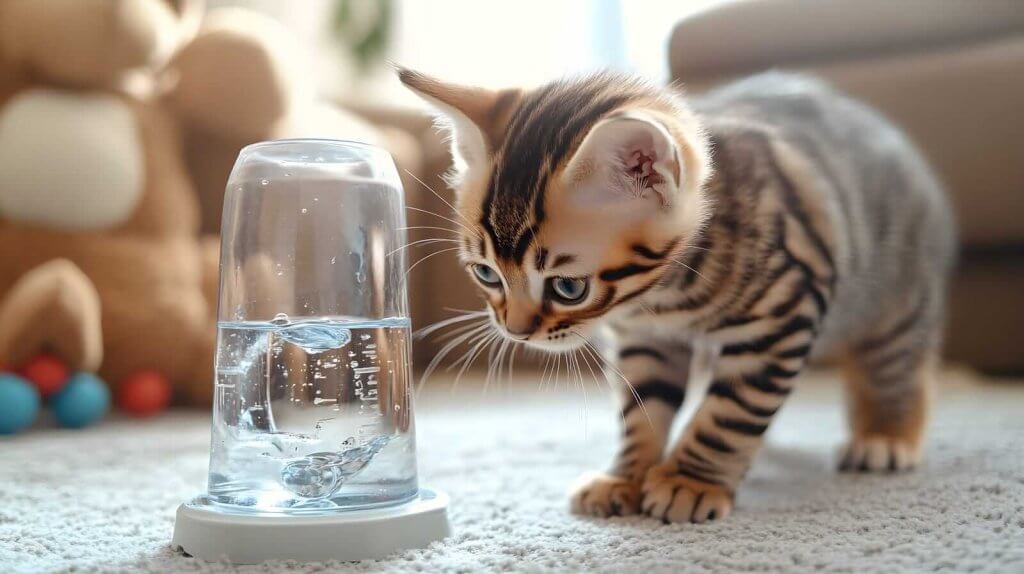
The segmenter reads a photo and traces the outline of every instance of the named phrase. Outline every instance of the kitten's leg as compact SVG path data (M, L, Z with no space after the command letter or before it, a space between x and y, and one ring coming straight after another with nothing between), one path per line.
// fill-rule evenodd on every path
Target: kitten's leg
M935 366L937 362L938 320L925 316L918 310L906 313L895 322L879 329L878 333L853 346L844 365L848 394L849 422L852 436L838 466L842 471L893 472L911 469L920 461L923 431L926 424Z
M648 338L643 340L625 341L621 343L613 364L632 385L632 390L613 369L605 374L613 385L622 389L622 433L619 449L608 472L584 475L578 482L571 499L572 512L597 516L637 514L640 507L640 488L647 471L661 460L668 432L675 416L683 402L692 353L690 347L677 342L654 341Z
M772 418L791 391L793 378L803 369L815 332L815 322L804 316L786 318L770 333L742 343L725 345L716 365L714 379L701 406L664 462L649 471L643 485L642 512L666 522L699 522L723 518L731 512L735 489L746 473Z

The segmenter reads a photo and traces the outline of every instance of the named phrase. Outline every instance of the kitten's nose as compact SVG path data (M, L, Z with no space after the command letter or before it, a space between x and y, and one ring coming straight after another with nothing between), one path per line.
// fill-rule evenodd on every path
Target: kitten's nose
M511 337L522 340L529 338L537 329L541 323L541 319L540 315L526 315L517 317L510 315L506 317L505 325L505 329Z

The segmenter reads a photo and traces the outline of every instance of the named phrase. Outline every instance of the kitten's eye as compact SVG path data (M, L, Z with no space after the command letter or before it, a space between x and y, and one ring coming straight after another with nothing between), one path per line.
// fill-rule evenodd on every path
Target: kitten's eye
M581 302L587 295L589 283L587 279L583 278L556 277L550 280L551 291L559 302L566 304L575 304Z
M498 273L492 268L483 264L472 264L472 270L477 279L486 286L491 287L495 287L500 286L501 282Z

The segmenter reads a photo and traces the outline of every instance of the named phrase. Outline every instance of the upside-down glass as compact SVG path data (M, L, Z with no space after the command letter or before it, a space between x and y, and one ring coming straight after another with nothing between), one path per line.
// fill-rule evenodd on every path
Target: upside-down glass
M284 140L256 144L243 149L231 173L224 204L214 413L207 504L229 511L321 513L394 504L413 499L418 491L410 395L410 339L407 297L403 281L405 226L401 185L392 158L384 151L368 145L330 140Z

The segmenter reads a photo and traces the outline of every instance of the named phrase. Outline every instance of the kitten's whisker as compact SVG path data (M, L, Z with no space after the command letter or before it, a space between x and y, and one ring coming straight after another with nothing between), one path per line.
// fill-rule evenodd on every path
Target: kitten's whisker
M478 231L460 222L436 213L428 210L412 206L406 206L407 209L428 214L453 223L457 225L467 232L479 238L483 238L482 234Z
M545 387L545 383L547 374L547 369L549 365L549 356L545 356L542 367L542 374L539 380L538 385L538 389L542 391Z
M408 268L405 273L403 277L403 282L407 284L408 277L412 270L421 263L426 260L440 254L453 251L457 251L461 249L461 247L452 247L435 251L421 258Z
M471 340L467 342L468 349L457 359L447 366L445 370L447 373L463 364L477 348L485 342L493 333L491 325L485 325L486 328L478 332L475 332Z
M553 376L553 361L554 355L548 354L545 357L545 375L542 381L542 387L546 392L551 384L551 380Z
M572 360L574 370L576 374L576 379L583 396L584 406L584 434L587 435L588 425L589 403L585 384L583 380L582 372L579 363L579 358L577 354L578 350L574 348L570 356Z
M571 329L571 332L575 334L583 340L585 346L589 348L602 362L603 365L612 369L615 374L621 379L626 386L647 420L649 425L653 428L653 422L647 410L635 388L620 370L612 363L602 357L587 338L577 331ZM626 424L623 416L623 424Z
M700 272L686 264L681 261L675 259L669 258L669 260L687 269L695 274L702 280L710 284L710 280Z
M396 253L414 246L425 244L442 243L451 243L460 244L459 240L443 238L427 238L425 239L417 240L406 244L393 250L385 255L385 257L390 257Z
M445 344L432 359L421 376L419 385L417 389L417 395L427 380L433 373L437 367L449 353L465 341L471 338L486 329L487 323L471 326L468 331L462 334Z
M443 319L421 328L414 332L413 336L416 338L422 338L428 336L436 331L457 323L479 318L487 316L487 311L466 311L454 317Z
M405 226L397 229L406 231L411 230L435 230L442 231L450 233L459 234L460 232L451 228L435 226Z
M467 353L464 353L462 357L456 361L445 370L449 371L457 367L461 367L458 373L460 377L470 365L485 348L487 344L495 337L496 333L491 325L488 325L489 329L483 333L472 343L470 348Z
M488 371L485 381L484 392L486 393L496 374L500 379L500 374L501 364L509 343L509 339L501 336L500 344L495 347L493 345L488 355Z
M439 342L446 341L460 334L476 328L482 325L486 324L487 320L486 319L467 325L461 325L448 332L442 334L435 339Z
M593 354L590 349L583 348L584 356L588 358L588 367L591 361L597 362L597 368L602 374L599 376L595 374L593 368L591 368L591 372L594 376L594 378L600 380L610 393L614 395L616 391L608 377L607 372L602 367L602 363L597 359L593 357Z
M562 371L562 355L555 355L555 376L554 380L555 384L555 391L559 390L558 389L558 385L559 377L561 377Z
M481 355L484 350L487 350L496 339L501 336L497 331L493 331L488 336L475 346L473 352L463 364L455 378L455 387L459 384L463 375L477 358Z
M456 313L479 313L486 314L489 312L485 309L462 309L450 307L444 307L443 310Z
M492 368L494 367L495 363L500 361L500 357L504 344L508 340L504 337L500 336L492 340L492 341L488 346L488 353L487 357L488 365L488 373L485 379L484 394L488 392L493 375Z
M456 207L439 194L430 186L410 171L406 169L405 172L423 186L452 210L454 214L463 219L467 224L472 225L472 223L461 214Z

